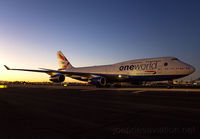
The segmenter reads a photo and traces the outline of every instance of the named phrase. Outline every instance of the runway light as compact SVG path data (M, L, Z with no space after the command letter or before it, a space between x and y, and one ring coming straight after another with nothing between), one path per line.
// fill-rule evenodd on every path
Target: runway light
M7 88L7 85L0 85L0 88Z

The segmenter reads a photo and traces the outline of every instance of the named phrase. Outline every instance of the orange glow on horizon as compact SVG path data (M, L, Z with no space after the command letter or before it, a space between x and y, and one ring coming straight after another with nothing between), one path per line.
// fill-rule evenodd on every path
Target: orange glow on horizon
M50 82L49 79L49 75L44 73L29 72L23 71L10 71L5 69L4 65L6 65L11 68L33 69L37 69L41 67L49 69L58 69L58 63L56 55L56 51L52 53L51 52L47 53L43 51L42 50L38 51L34 49L34 45L32 46L33 50L29 48L27 50L26 46L30 46L32 45L25 43L27 42L19 42L19 40L14 40L10 41L9 39L5 38L0 38L0 48L4 51L0 51L0 58L1 56L0 63L0 81L17 81L38 82ZM66 77L65 82L82 82ZM20 48L21 47L25 49L15 49L19 47ZM16 43L14 45L13 41L14 42Z

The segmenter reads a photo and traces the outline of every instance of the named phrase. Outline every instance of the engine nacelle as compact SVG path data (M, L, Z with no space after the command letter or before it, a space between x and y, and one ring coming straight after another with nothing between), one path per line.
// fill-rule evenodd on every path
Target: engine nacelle
M106 86L107 83L105 78L103 77L94 77L96 78L92 78L90 83L97 86L102 87L102 86Z
M60 83L64 81L65 81L65 76L62 74L57 74L55 75L54 75L50 77L50 81L51 81L55 83Z

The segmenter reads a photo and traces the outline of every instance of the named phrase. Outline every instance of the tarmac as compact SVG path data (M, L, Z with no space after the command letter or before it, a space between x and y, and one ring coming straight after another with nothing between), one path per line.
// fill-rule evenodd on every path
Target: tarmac
M90 138L97 139L118 139L133 138L138 139L183 138L200 138L200 90L196 89L176 89L154 88L104 88L84 87L74 86L76 87L32 86L13 86L9 87L0 89L0 139L74 139Z

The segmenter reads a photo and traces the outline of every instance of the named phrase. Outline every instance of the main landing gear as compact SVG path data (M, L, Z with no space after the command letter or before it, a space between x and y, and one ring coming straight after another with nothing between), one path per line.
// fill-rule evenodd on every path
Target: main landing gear
M168 89L172 88L173 84L173 80L168 80L167 89Z

